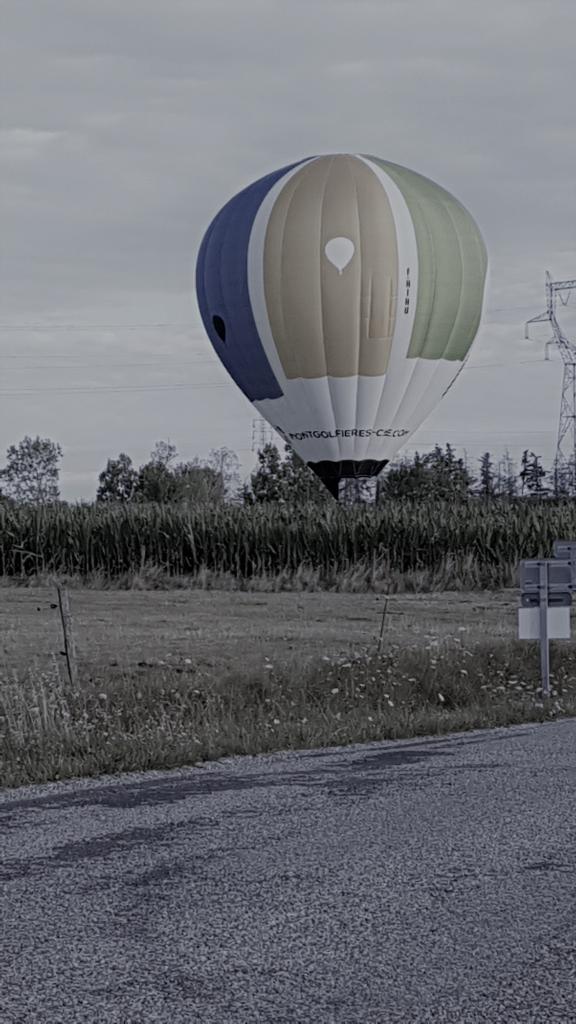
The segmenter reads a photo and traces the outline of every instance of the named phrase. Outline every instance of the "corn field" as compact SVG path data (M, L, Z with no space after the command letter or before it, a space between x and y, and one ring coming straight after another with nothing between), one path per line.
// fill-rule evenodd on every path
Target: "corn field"
M0 576L24 578L43 573L88 577L96 573L111 580L152 566L170 576L192 576L206 570L248 580L262 575L295 574L305 568L317 571L327 586L339 574L361 569L374 578L420 571L440 571L450 565L452 571L467 576L470 587L498 587L515 585L517 562L523 558L551 557L553 540L576 538L576 503L569 501L537 504L422 501L397 500L377 507L334 508L258 506L250 508L221 505L186 507L163 505L92 505L0 507Z

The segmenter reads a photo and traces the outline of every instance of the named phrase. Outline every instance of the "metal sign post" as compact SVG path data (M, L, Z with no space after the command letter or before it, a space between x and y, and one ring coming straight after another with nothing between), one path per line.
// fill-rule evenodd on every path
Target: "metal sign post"
M540 652L542 687L543 696L550 697L550 658L549 643L550 639L570 639L570 611L572 600L573 565L570 561L556 558L547 560L525 560L520 563L521 605L519 612L519 639L538 639L540 643ZM576 554L576 543L574 549Z
M539 566L539 594L540 646L541 674L543 696L548 697L550 693L550 685L549 672L550 668L549 649L548 620L548 605L549 593L548 564L546 561L542 561Z

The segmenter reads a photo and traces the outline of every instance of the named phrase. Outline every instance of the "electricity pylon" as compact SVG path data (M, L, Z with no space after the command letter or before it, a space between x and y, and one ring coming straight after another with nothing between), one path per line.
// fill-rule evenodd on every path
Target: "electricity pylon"
M545 359L549 360L549 346L556 345L560 352L564 365L561 402L556 454L556 466L564 468L567 487L572 496L576 491L576 346L569 341L558 322L556 314L557 296L565 307L569 300L571 291L576 288L576 279L560 281L552 281L550 273L546 270L546 292L547 306L546 311L525 323L525 338L529 339L529 325L535 323L548 322L552 325L553 337L545 345Z
M252 438L251 451L256 452L264 448L267 444L274 443L278 436L269 423L262 418L254 418L252 421Z

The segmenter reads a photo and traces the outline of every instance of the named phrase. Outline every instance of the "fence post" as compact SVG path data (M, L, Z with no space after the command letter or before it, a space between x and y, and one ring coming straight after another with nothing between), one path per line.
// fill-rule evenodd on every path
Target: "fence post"
M66 657L68 673L71 685L76 688L77 686L77 675L76 652L69 601L68 591L56 582L56 587L58 595L59 607L63 630L64 640L64 653Z
M388 609L389 593L386 593L385 600L382 617L380 633L378 645L378 653L380 653L382 645L385 625L387 609Z

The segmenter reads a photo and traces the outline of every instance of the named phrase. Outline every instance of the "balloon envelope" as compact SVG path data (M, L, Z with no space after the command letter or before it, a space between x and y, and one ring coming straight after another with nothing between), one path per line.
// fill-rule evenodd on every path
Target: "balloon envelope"
M438 185L414 171L372 156L336 154L308 158L267 175L234 196L215 217L202 240L196 267L197 298L202 319L215 352L246 397L336 494L341 477L376 475L424 421L461 371L480 324L487 267L486 249L476 223L459 201Z

